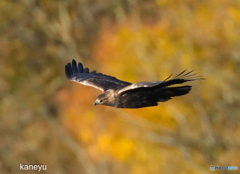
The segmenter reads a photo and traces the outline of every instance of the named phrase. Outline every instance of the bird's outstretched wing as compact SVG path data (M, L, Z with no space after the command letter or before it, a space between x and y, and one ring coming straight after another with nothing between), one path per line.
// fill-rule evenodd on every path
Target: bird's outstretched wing
M179 74L173 78L171 79L170 79L172 75L171 75L166 79L163 81L145 82L138 82L131 85L127 86L124 88L118 91L118 94L124 93L124 92L132 90L141 90L145 89L147 90L151 90L151 88L162 88L177 84L181 84L188 81L200 80L204 80L205 79L197 75L197 73L193 73L194 70L188 72L187 73L185 69L184 71Z
M87 68L83 68L83 65L79 62L77 67L76 61L73 58L72 62L72 66L69 62L65 67L65 73L67 78L72 81L75 81L84 85L91 86L100 90L105 91L109 89L115 89L122 88L131 84L131 83L119 80L116 78L111 76L105 75L101 73L96 73L96 71L89 72L89 69Z

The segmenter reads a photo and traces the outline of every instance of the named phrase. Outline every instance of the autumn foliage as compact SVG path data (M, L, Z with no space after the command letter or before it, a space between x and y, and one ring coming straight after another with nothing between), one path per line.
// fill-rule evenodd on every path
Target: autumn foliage
M210 173L210 165L223 166L240 166L239 152L240 148L240 106L240 68L240 3L236 1L221 0L203 1L168 1L164 0L146 1L95 1L80 1L76 0L64 1L57 0L51 1L13 1L1 0L0 5L0 74L0 143L0 173L27 173L19 170L19 163L32 164L47 164L47 173L115 174L196 173ZM103 106L93 106L95 98L102 92L96 89L78 84L67 80L64 73L64 66L73 59L82 62L84 66L129 82L163 80L171 74L176 75L185 69L194 70L207 80L188 83L194 87L188 95L175 98L158 106L139 109L119 109ZM37 171L27 171L32 174Z

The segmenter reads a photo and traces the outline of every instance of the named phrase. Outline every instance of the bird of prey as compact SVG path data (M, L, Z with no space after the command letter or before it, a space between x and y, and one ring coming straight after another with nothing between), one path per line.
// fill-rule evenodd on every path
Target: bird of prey
M95 71L89 72L89 68L83 68L83 66L79 61L78 65L73 58L72 62L72 66L69 62L65 67L65 71L67 79L77 82L84 85L91 86L100 90L104 92L96 98L94 106L99 104L118 108L140 108L144 107L157 106L159 102L165 102L171 99L172 97L184 95L190 92L191 86L187 85L183 86L169 87L176 84L181 84L188 81L200 80L204 79L194 74L193 75L193 71L187 72L185 70L173 78L170 78L173 76L171 75L163 81L143 82L139 82L132 84L128 82L120 80L114 77L99 73Z

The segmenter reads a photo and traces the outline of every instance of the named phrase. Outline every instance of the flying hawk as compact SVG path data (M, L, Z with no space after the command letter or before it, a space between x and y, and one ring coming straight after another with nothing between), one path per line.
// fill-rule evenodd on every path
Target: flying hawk
M91 86L100 90L104 92L96 98L94 106L99 104L119 108L139 108L153 106L157 106L159 102L164 102L170 100L172 97L184 95L190 92L192 86L184 85L186 86L169 87L176 84L181 84L188 81L203 80L203 78L196 76L196 72L194 75L193 71L187 72L185 70L173 78L171 78L171 75L163 81L143 82L139 82L132 84L128 82L120 80L114 77L102 74L95 71L89 72L89 68L83 68L83 66L79 61L78 66L73 58L72 65L68 63L65 68L66 77L71 81L75 81L84 85Z

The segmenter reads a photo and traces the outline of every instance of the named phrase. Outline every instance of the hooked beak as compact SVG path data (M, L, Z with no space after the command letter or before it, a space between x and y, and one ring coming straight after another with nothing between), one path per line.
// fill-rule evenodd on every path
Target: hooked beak
M98 100L97 98L95 102L94 101L94 106L99 104L100 102L99 98Z

